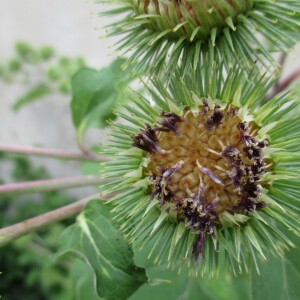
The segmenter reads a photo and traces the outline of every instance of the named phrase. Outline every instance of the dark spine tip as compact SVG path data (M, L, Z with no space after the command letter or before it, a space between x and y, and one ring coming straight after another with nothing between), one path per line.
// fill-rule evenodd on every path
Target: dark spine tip
M206 236L205 232L200 232L198 236L196 237L192 247L192 253L195 263L198 264L200 256L203 258L204 258L204 248Z
M219 105L215 105L214 109L212 113L207 119L206 124L205 122L205 127L208 131L212 129L215 125L217 127L223 124L221 122L224 117L224 113Z
M155 130L148 124L146 124L146 128L145 129L141 129L139 133L134 136L131 137L133 141L132 145L151 154L155 153L156 151L161 153L161 149L158 144L158 138L157 138Z
M176 135L180 135L180 131L178 125L177 127L177 123L182 122L185 120L181 117L172 112L167 112L163 111L162 110L161 115L163 118L162 120L157 123L161 125L161 127L156 126L154 129L157 131L171 132L171 131L175 133Z
M237 126L238 129L243 132L248 130L248 128L249 130L248 125L246 121L244 122L240 122Z
M202 110L203 114L206 114L210 109L210 107L208 103L207 99L203 99L203 105Z
M231 107L230 108L227 113L229 116L233 117L237 115L237 110L235 108Z
M261 140L263 141L259 141L257 145L259 146L257 147L264 148L267 146L268 146L268 144L267 140Z

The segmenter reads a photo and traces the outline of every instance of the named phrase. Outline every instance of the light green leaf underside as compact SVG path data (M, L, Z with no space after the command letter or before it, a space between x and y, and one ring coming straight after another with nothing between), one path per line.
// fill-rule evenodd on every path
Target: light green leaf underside
M83 261L79 259L75 259L72 264L70 276L72 280L72 284L74 288L74 294L72 299L77 300L82 300L86 299L91 300L103 300L103 298L99 297L96 292L94 285L94 274L90 267Z
M59 251L57 257L71 252L84 261L94 271L95 277L95 282L98 295L108 300L114 300L125 299L147 280L144 269L136 267L133 262L133 254L116 225L111 220L109 211L111 208L98 201L100 200L96 200L89 203L84 210L79 216L75 224L66 229L61 238L61 246Z

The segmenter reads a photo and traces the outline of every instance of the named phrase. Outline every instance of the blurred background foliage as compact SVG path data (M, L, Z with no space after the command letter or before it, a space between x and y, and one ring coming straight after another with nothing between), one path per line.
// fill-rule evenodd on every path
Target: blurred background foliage
M24 95L17 99L13 107L14 110L18 110L23 106L29 103L40 99L52 93L58 93L69 94L71 89L70 82L70 78L77 70L85 65L85 60L81 57L72 58L65 56L58 56L51 46L46 45L39 48L35 48L24 41L20 41L15 44L15 52L9 60L0 64L0 78L7 83L19 83L28 86L28 89Z
M70 268L71 267L68 261L62 261L56 264L52 262L51 255L57 250L58 244L58 237L64 229L67 226L75 220L70 220L58 223L37 233L26 236L10 244L3 247L0 252L0 262L2 275L0 282L0 288L1 294L4 299L73 299L62 296L62 294L69 295L72 286L69 278ZM66 194L51 191L41 194L38 198L31 195L11 198L12 197L1 197L1 215L0 219L1 227L4 227L19 222L36 215L44 213L59 207L72 200ZM23 157L11 155L1 155L1 159L7 160L13 165L11 177L16 181L28 181L48 178L47 171L42 167L33 167L28 159Z
M77 136L81 143L86 130L92 127L103 128L108 125L107 121L113 117L113 111L120 102L125 100L120 96L133 79L129 74L121 69L123 59L116 59L108 67L98 70L86 67L83 57L71 58L67 56L59 56L51 46L35 47L21 40L15 44L13 55L5 61L0 62L0 80L4 86L14 84L23 85L25 93L15 100L11 109L16 113L25 106L37 101L41 101L50 94L61 93L71 98L70 108L74 126L77 132ZM0 278L0 295L5 299L11 300L18 299L61 299L65 300L78 299L100 299L95 290L92 270L82 261L71 255L55 260L53 255L58 251L60 244L60 236L67 227L75 222L75 217L57 223L48 227L19 239L5 246L0 249L0 270L2 274ZM20 222L64 206L79 199L67 193L59 191L51 191L42 193L19 196L0 196L0 224L1 228ZM45 166L39 166L31 159L21 155L0 152L0 162L4 162L9 165L10 174L0 173L0 184L50 179L51 176ZM78 173L85 175L97 175L98 167L97 162L83 161L78 164ZM95 154L100 150L98 145L85 150Z

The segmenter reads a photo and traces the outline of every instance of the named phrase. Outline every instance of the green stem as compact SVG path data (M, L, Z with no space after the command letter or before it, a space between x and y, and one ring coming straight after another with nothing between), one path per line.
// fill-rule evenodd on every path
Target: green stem
M72 152L65 151L47 148L33 147L24 146L8 145L0 145L0 152L6 153L11 153L28 155L32 155L62 159L70 160L89 161L106 161L107 159L108 158L101 157L97 157L80 153Z
M95 199L99 199L99 194L93 195L68 205L38 216L7 227L0 229L0 247L24 235L28 234L41 228L52 223L71 217L80 213L83 208L88 201Z
M23 194L21 195L32 193L49 191L54 190L64 189L88 186L96 186L99 184L100 180L98 176L81 176L79 177L65 178L42 180L29 182L25 182L8 184L0 185L0 195L10 195Z

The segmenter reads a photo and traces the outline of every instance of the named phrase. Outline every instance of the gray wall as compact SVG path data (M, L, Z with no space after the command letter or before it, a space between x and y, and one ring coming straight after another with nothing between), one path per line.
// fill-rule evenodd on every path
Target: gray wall
M101 31L95 28L101 26L103 22L95 14L101 9L101 5L81 0L0 0L0 62L12 56L14 43L19 40L24 40L35 46L46 44L53 45L58 54L72 56L82 55L86 60L88 65L97 68L107 65L112 58L111 51L108 46L113 42L99 38ZM36 145L60 149L76 151L75 133L71 121L69 110L69 97L58 94L47 97L41 101L28 105L16 113L11 111L11 107L17 97L22 95L26 89L21 85L5 85L0 82L0 144ZM63 162L50 159L32 158L34 165L46 165L53 177L63 177L80 175L80 170L77 162ZM91 130L87 136L87 144L97 144L99 140L99 131ZM0 161L0 173L9 179L10 165L6 162ZM73 194L85 195L87 190L78 190Z
M0 61L11 55L14 42L18 40L25 40L36 46L47 44L53 45L59 54L64 54L72 56L83 55L86 59L88 64L96 68L106 65L112 59L111 51L108 47L113 41L99 39L101 32L94 28L103 26L105 20L100 20L95 14L102 9L101 4L94 4L93 1L75 0L0 0ZM13 102L25 90L20 86L7 86L0 85L1 92L0 101L0 143L7 143L21 145L36 145L69 150L76 150L75 135L72 125L68 107L70 98L59 95L53 95L39 102L34 103L20 110L17 114L12 112L10 108ZM61 163L48 159L34 159L35 164L46 164L54 177L74 176L79 175L77 163L65 163L61 169ZM292 53L285 69L286 73L299 67L298 55L300 46ZM94 144L99 140L99 131L91 130L88 135L87 141ZM5 173L8 167L1 161L0 172Z

